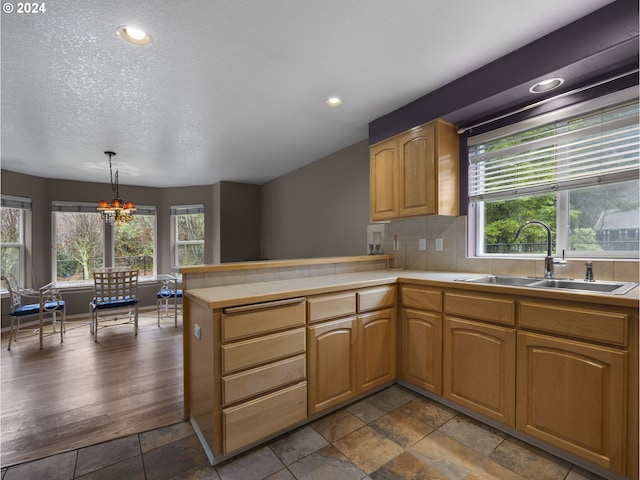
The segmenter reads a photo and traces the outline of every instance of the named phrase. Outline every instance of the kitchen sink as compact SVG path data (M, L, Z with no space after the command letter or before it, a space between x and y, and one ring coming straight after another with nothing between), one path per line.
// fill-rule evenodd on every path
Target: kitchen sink
M533 283L541 280L540 278L532 277L507 276L499 275L481 275L483 276L457 280L471 283L490 284L514 286L527 286Z
M488 284L510 286L517 286L531 288L539 288L583 292L605 293L615 295L624 295L639 284L631 282L596 281L592 282L574 279L548 278L502 275L482 275L480 276L463 279L457 279L456 281L481 284Z
M593 282L570 279L543 279L529 285L530 287L539 288L564 289L568 290L583 291L606 293L618 295L622 295L634 288L638 284L631 282L620 282L598 281Z

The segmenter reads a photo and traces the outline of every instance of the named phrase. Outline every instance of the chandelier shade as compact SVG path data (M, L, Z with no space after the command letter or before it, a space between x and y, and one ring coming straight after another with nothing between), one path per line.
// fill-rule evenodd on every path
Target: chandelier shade
M111 158L117 154L115 152L105 151L104 153L109 157L110 177L112 193L114 194L114 198L109 203L105 200L100 200L96 209L101 215L104 221L110 224L118 225L129 222L133 219L133 215L137 210L134 203L130 201L125 202L119 197L118 170L115 174L115 183L112 171L112 163Z

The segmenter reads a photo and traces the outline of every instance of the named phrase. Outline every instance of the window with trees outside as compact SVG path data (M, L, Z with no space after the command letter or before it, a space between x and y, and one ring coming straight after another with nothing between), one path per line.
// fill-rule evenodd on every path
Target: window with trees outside
M520 225L530 220L538 220L548 224L553 234L554 254L579 257L638 258L640 229L639 202L639 156L638 99L637 88L632 88L549 113L538 117L469 138L469 200L470 252L476 256L546 254L546 232L541 228L526 228L516 241L513 236Z
M148 213L141 212L142 208L138 207L138 211L131 222L120 225L115 225L113 234L114 238L114 257L113 266L138 269L140 277L151 276L155 274L155 246L156 242L155 233L156 216Z
M1 220L0 243L0 275L13 274L20 284L24 286L25 282L24 274L25 264L25 218L27 213L31 208L31 199L2 195L1 200L0 216Z
M186 205L184 206L172 206L171 209L173 236L175 240L174 245L174 267L196 265L204 265L204 259L205 238L204 223L204 205Z
M139 207L131 222L118 225L110 225L105 223L95 209L95 204L84 204L60 202L53 202L53 232L55 256L53 277L55 281L92 281L91 272L98 268L117 266L136 268L140 270L140 277L155 275L155 229L156 222L155 207Z

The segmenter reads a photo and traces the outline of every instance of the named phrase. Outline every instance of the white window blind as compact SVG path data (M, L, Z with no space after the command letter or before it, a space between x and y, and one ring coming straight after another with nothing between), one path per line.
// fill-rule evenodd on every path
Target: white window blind
M97 203L76 202L58 201L52 201L52 211L57 212L69 212L92 213L99 214L96 209ZM143 215L156 215L156 206L136 205L136 214Z
M1 195L0 200L0 206L8 208L14 208L26 210L31 210L31 199L22 197L7 195Z
M194 205L178 205L174 206L174 205L170 206L170 211L171 215L176 215L193 214L204 213L204 204L196 204Z
M563 109L522 122L469 138L469 201L473 202L527 195L638 178L639 170L639 116L637 89L629 89Z

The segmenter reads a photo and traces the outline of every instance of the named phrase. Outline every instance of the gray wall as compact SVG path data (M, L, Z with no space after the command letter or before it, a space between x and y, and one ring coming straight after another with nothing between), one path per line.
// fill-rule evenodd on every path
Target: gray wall
M219 241L220 263L256 260L260 258L261 231L260 212L260 186L231 182L220 182L219 187L219 209L216 215L219 227Z
M366 227L369 222L369 158L368 141L364 140L267 183L262 186L262 257L270 259L308 258L327 256L360 255L366 254Z
M157 209L157 272L164 273L171 270L170 206L182 204L205 204L205 264L261 259L309 258L325 256L358 255L366 253L366 227L369 222L369 163L368 142L364 140L261 186L230 182L223 182L210 186L156 188L120 185L121 196L140 205L155 205ZM25 284L35 287L51 281L51 201L96 202L111 195L110 184L54 180L2 170L1 189L3 194L32 198L32 233L26 232L32 243L27 245L28 271L33 272Z
M184 204L205 204L205 263L242 260L260 256L260 230L259 186L224 182L220 185L167 188L156 188L119 185L122 198L133 200L138 205L152 205L157 207L156 237L157 241L157 273L170 273L172 265L172 247L170 217L170 206ZM111 193L110 184L80 182L48 179L1 170L1 190L3 194L26 197L32 200L30 231L26 231L26 272L25 287L36 288L52 281L52 258L51 201L70 201L96 203L102 198L109 199ZM92 296L91 288L65 293L69 315L88 312L88 303ZM139 293L143 306L154 306L157 287L141 285ZM8 299L2 299L2 312L8 312ZM2 317L2 326L7 326L8 318ZM223 236L219 235L220 229L224 229ZM219 191L223 192L220 197L215 194ZM214 241L219 236L222 242ZM233 218L237 213L238 221Z
M140 205L155 205L157 209L157 273L169 273L171 268L172 248L169 210L171 205L203 203L205 207L205 221L206 263L217 263L252 260L261 258L276 259L305 258L366 254L366 227L369 222L369 163L368 142L364 140L261 186L224 182L209 186L180 187L164 189L121 185L121 196ZM27 256L32 263L32 277L27 279L27 287L38 287L51 281L51 201L95 202L111 193L109 184L51 180L2 170L1 189L3 194L32 198L32 230ZM92 290L86 289L65 296L69 306L69 314L86 313ZM141 299L144 306L155 305L156 287L141 287ZM4 312L7 306L3 301Z

